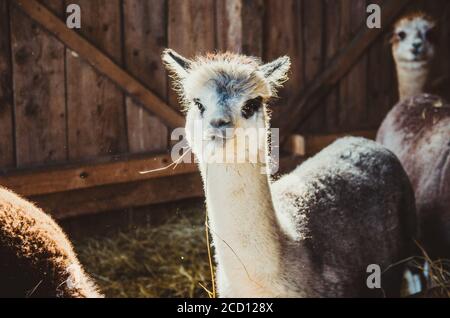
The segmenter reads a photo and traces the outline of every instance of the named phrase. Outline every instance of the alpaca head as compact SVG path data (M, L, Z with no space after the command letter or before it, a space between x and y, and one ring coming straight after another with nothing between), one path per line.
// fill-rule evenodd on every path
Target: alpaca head
M405 68L411 68L413 69L420 65L427 64L433 59L435 52L435 42L434 42L436 23L432 18L421 12L410 14L400 19L395 25L391 41L392 43L392 50L394 58L397 64L402 66Z
M163 52L163 61L175 80L175 86L186 114L186 137L194 153L200 158L213 155L217 150L223 150L230 143L236 144L236 137L239 132L258 131L264 131L264 137L259 133L257 139L266 138L265 130L268 126L268 116L266 106L266 102L276 94L277 89L287 78L287 73L290 67L290 61L288 57L282 57L268 64L261 64L257 58L228 53L200 56L192 60L183 57L172 50L168 49ZM258 147L258 152L265 143L265 139Z

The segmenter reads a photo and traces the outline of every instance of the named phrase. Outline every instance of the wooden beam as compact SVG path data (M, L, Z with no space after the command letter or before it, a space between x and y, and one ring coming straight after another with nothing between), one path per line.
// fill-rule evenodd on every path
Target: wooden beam
M281 142L284 143L291 134L317 109L316 105L326 96L337 82L349 72L352 67L369 47L387 28L373 29L363 28L355 37L348 46L344 48L341 52L322 73L317 76L307 88L293 99L293 101L279 116L286 116L288 113L290 120L283 120L282 122L278 116L276 123L284 123L279 125L282 133L282 137ZM390 25L393 21L402 11L402 9L412 0L398 0L394 1L386 1L382 8L382 22L384 26Z
M308 157L314 155L338 139L347 136L362 137L374 140L376 136L376 130L362 130L360 131L356 131L332 134L301 135L291 135L285 144L283 149L288 152L298 156L304 156Z
M199 173L187 173L189 174L165 177L128 183L108 185L94 188L76 190L45 195L30 197L30 200L49 214L58 219L64 219L94 214L102 212L114 211L136 207L172 202L186 199L203 197L203 188L201 178Z
M82 189L147 180L189 174L198 172L196 164L179 164L174 170L173 167L162 170L157 170L151 173L145 174L138 173L142 171L160 169L166 167L172 162L168 155L162 156L155 156L144 158L135 158L110 162L37 169L28 169L24 171L16 171L2 175L0 175L0 185L10 189L23 196L36 196ZM288 172L303 160L299 156L290 155L284 156L280 159L280 169L283 173Z
M72 50L78 55L85 60L100 72L112 80L128 94L142 104L145 108L161 118L169 127L175 128L184 126L184 117L168 105L127 72L117 65L113 61L80 35L68 28L58 17L53 14L36 0L12 0L12 2L26 14L41 25Z
M199 172L188 173L166 176L125 183L103 185L93 188L84 188L62 192L30 196L30 200L57 219L64 219L110 211L170 202L193 198L200 198L204 197L203 185ZM297 156L283 156L280 161L280 168L279 175L290 172L305 159Z
M58 219L64 219L99 213L149 205L172 202L192 198L200 198L204 197L203 185L199 172L174 175L126 183L114 184L105 185L93 188L86 188L62 192L31 196L30 200L38 205L42 209ZM305 158L296 156L283 156L280 161L280 170L278 175L290 172L298 166Z
M24 196L40 195L94 187L113 184L127 183L132 182L170 176L180 175L197 172L197 168L196 164L180 164L174 169L171 167L167 169L159 170L146 174L141 174L140 172L149 170L160 169L168 166L172 161L169 155L158 155L156 156L135 158L111 162L68 166L55 168L34 169L21 172L14 172L10 174L0 175L0 185L10 189Z

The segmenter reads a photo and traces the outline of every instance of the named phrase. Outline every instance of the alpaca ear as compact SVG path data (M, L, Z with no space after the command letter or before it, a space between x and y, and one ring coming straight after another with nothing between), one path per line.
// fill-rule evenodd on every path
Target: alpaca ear
M265 64L260 67L260 71L264 74L265 78L270 82L272 86L277 87L282 85L288 78L288 72L290 68L291 64L289 56L283 56L269 63Z
M397 41L397 36L395 32L395 30L393 30L389 32L384 36L383 43L385 45L391 45Z
M189 70L191 67L192 61L180 55L171 49L165 49L162 54L162 59L165 66L169 71L179 79L183 78L187 75Z
M426 39L432 43L433 44L439 44L440 29L438 24L436 23L434 23L431 28L427 31L426 35Z

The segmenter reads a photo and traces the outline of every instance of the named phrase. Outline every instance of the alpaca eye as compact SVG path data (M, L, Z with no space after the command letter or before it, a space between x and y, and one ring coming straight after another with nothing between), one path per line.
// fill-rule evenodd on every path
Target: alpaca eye
M400 40L404 40L406 37L406 33L403 31L401 31L397 33L397 35Z
M431 42L434 42L436 39L436 31L435 33L434 29L430 29L425 32L425 39Z
M241 112L243 117L246 119L247 119L253 116L255 112L259 110L261 108L262 104L262 98L260 97L258 97L247 101L242 108Z
M203 114L205 110L205 107L200 102L198 99L195 99L194 102L197 107L199 110L201 114Z

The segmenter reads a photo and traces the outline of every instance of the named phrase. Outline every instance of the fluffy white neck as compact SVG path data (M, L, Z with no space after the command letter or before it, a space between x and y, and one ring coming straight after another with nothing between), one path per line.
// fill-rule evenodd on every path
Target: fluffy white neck
M210 227L214 242L216 253L219 295L223 297L235 297L276 296L273 287L280 275L280 239L279 229L273 206L268 176L261 173L262 164L241 163L243 164L209 164L201 166L206 196Z
M400 101L413 96L423 93L425 88L429 72L429 67L428 62L398 62L396 66L397 66L397 72L399 91L399 95Z

